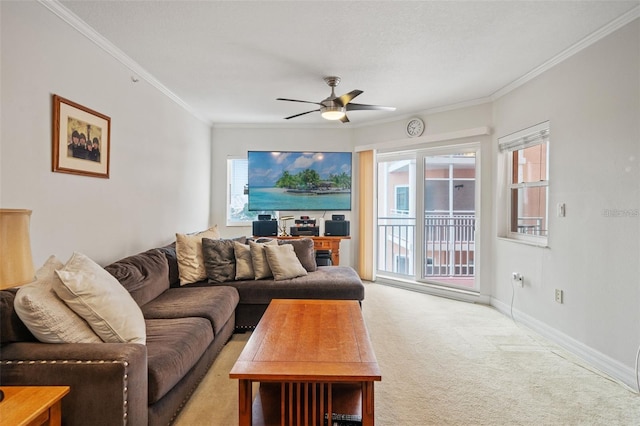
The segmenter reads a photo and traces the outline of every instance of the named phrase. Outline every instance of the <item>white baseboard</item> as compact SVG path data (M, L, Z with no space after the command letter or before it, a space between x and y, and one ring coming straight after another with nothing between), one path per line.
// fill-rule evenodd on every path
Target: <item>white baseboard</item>
M514 308L512 311L510 305L491 297L490 304L500 312L511 318L511 311L512 312L514 321L521 323L579 358L588 364L616 381L629 388L629 391L638 392L636 377L636 373L633 369L569 336L530 316L521 312Z

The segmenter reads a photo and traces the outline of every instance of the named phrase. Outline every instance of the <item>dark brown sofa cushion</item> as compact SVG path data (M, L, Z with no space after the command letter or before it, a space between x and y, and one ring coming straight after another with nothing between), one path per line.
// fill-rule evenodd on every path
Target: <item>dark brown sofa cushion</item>
M150 406L159 400L178 383L197 362L204 353L213 340L214 335L209 321L204 318L179 318L175 319L156 319L146 320L148 364L148 402Z
M177 257L176 248L176 244L174 241L173 243L159 248L157 249L165 255L169 268L169 281L171 287L180 287L179 275L179 271Z
M0 344L25 341L38 341L21 320L18 316L14 308L14 300L18 289L16 288L0 291Z
M351 267L341 266L328 266L324 267L318 267L316 271L300 277L277 281L271 279L236 281L224 283L225 286L232 286L237 289L242 304L268 304L273 299L281 298L296 299L303 299L364 300L364 285L355 271ZM199 282L187 285L192 287L199 286L218 286L224 284Z
M209 320L216 335L232 316L239 301L239 295L235 288L228 286L218 286L206 288L191 288L187 285L182 287L169 289L155 299L141 307L143 315L146 319L162 319L192 317L199 317Z
M154 249L116 261L104 268L112 275L127 289L137 304L141 306L157 297L169 288L169 273L167 260L164 254L158 250Z

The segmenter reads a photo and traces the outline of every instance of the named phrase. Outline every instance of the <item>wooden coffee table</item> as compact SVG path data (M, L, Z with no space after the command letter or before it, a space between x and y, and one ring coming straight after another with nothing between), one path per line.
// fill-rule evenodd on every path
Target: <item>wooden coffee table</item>
M230 378L239 380L239 425L324 425L325 417L329 413L361 416L363 425L374 425L374 381L381 381L381 375L358 302L339 300L305 300L277 299L272 301L229 374ZM254 402L252 395L252 382L261 382Z

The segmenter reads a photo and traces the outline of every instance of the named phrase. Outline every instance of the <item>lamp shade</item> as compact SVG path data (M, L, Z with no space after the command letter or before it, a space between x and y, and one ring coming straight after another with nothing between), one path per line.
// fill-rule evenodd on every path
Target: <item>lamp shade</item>
M19 209L0 209L0 289L4 289L26 284L35 280L35 273L33 264L29 233L31 210Z

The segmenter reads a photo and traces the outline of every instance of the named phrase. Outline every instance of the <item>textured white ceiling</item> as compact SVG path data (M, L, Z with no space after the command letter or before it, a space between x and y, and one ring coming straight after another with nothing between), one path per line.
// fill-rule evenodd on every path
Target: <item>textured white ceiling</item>
M636 1L62 1L61 4L117 47L203 118L216 124L229 123L323 124L338 126L342 124L323 120L316 112L286 122L283 117L314 109L314 105L277 101L281 97L319 102L331 93L322 78L329 75L339 75L343 80L336 90L337 95L356 89L365 91L354 102L397 107L395 112L354 111L348 115L353 125L412 114L431 109L486 98L553 58L640 4Z

